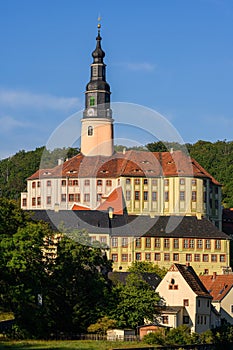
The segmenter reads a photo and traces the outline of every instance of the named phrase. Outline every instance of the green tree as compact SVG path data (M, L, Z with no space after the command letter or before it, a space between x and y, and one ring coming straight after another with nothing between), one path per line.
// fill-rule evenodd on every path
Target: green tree
M106 316L105 316L101 318L97 320L98 321L94 324L91 324L87 329L89 333L95 333L99 334L104 335L106 334L108 329L111 329L116 327L117 322L114 320L113 320Z
M113 292L115 296L115 305L114 309L110 312L110 317L117 321L118 327L122 328L129 327L134 329L138 326L144 323L144 318L150 321L154 320L157 308L160 298L157 293L154 292L148 283L143 280L141 274L137 273L132 273L127 277L125 286L124 284L118 282L113 288Z
M149 273L153 273L157 274L160 278L162 278L166 275L167 271L164 267L162 268L161 268L157 265L154 264L150 262L144 261L136 261L132 263L132 264L128 269L129 272L139 273L143 273L147 272Z

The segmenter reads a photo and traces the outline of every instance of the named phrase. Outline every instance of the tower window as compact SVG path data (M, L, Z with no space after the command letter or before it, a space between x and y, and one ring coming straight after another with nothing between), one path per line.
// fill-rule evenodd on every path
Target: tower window
M93 127L92 126L88 126L88 136L92 136L93 134Z
M92 95L90 98L90 102L89 100L90 104L90 106L94 106L95 104L95 99Z

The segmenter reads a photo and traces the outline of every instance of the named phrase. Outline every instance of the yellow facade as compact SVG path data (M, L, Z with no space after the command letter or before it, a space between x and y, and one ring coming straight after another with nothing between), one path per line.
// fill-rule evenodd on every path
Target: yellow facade
M169 237L142 237L138 238L130 237L112 237L110 244L110 257L113 261L113 268L117 271L126 271L131 264L136 261L147 261L158 265L159 267L168 269L172 263L186 264L190 264L194 269L197 274L211 274L215 272L222 274L224 270L230 265L229 252L229 240L220 239L190 238L173 238Z

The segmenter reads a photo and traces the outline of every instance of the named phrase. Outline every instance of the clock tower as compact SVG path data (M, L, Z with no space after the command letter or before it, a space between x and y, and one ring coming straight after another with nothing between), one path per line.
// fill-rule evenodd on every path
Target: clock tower
M110 87L106 80L106 66L103 61L105 54L101 47L100 24L98 24L98 34L96 38L96 47L92 54L93 62L91 65L91 75L90 82L86 85L85 100L85 109L83 113L81 139L81 153L86 156L95 156L99 155L104 156L111 156L113 153L113 126L112 111L110 107Z

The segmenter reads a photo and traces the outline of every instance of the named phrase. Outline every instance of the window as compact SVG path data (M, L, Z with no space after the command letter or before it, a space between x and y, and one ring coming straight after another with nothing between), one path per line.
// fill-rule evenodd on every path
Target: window
M151 238L147 237L146 240L145 244L146 248L151 248Z
M126 193L126 199L127 201L131 200L131 191L127 190Z
M161 244L160 246L160 238L155 238L155 248L160 248Z
M85 186L89 186L90 184L90 180L89 179L85 179L84 184Z
M164 196L165 201L169 201L169 191L165 191Z
M122 254L121 262L122 261L123 262L127 262L128 260L128 254Z
M34 196L32 199L32 206L35 206L36 204L36 198Z
M189 242L189 248L194 249L194 239L190 239Z
M194 254L194 261L196 262L200 262L200 254Z
M107 237L105 236L100 236L100 243L105 244L107 243Z
M37 197L37 205L40 206L41 204L41 197Z
M154 260L156 261L160 261L161 257L160 258L160 253L155 253L154 256Z
M198 239L197 242L197 249L202 249L203 247L203 243L202 239Z
M123 237L122 240L122 247L127 247L128 245L128 238L127 237Z
M185 200L185 191L180 191L180 200L183 201Z
M50 187L51 185L51 181L49 180L47 180L47 187Z
M164 261L170 261L170 254L168 253L164 253Z
M189 240L188 239L184 239L183 242L183 248L188 249L189 247Z
M76 202L80 202L80 193L76 193L75 195L74 193L74 201Z
M73 184L72 182L73 186L78 186L78 180L73 180Z
M90 98L89 103L90 101L90 106L94 106L95 104L95 97L94 96L90 96Z
M189 299L184 299L183 302L183 306L189 306Z
M196 179L192 179L192 186L196 186Z
M162 316L162 323L164 324L168 324L169 322L169 320L168 316Z
M51 196L47 196L46 203L47 201L47 205L51 205Z
M27 205L27 199L25 198L23 198L22 202L22 206L26 207Z
M175 238L177 239L173 239L173 247L174 249L178 249L179 247L179 239Z
M192 261L192 254L186 254L186 261L188 262Z
M66 186L66 180L61 180L61 186Z
M74 202L74 194L69 194L69 198L68 196L69 199L69 202Z
M140 178L139 180L138 178L134 180L134 184L137 185L141 184L140 183Z
M231 313L233 313L233 305L231 305Z
M221 240L215 240L215 249L219 249L217 250L221 249Z
M157 179L152 179L152 184L153 186L157 186Z
M36 186L36 182L34 180L32 183L32 188L35 188Z
M165 238L164 241L164 248L169 248L170 246L170 242L169 238Z
M144 196L144 201L148 201L148 191L144 191L143 198Z
M102 186L102 180L98 179L100 180L97 180L97 186Z
M196 202L197 194L197 192L196 191L192 191L192 201L195 202Z
M208 269L204 269L204 274L208 274L207 275L209 274L209 270Z
M41 182L39 180L37 183L37 187L40 188L41 186Z
M130 178L126 178L126 184L130 184L131 183L131 179Z
M113 237L112 240L112 247L114 248L118 247L118 238L117 237Z
M135 200L139 200L140 198L140 191L135 191Z
M180 182L179 180L180 184L181 185L185 185L185 179L184 178L180 178Z
M117 262L118 260L118 254L112 254L112 260L113 262Z
M167 186L169 185L169 179L165 179L164 181L164 185Z
M225 255L220 255L220 262L225 262L226 258L225 260Z
M150 261L151 259L151 253L146 253L145 255L145 259L146 261Z
M198 307L200 307L200 300L198 298Z
M209 260L209 255L207 254L203 254L203 262L208 262Z
M141 238L136 238L135 243L135 247L140 248L141 248Z
M212 254L211 257L211 262L217 262L217 255L216 254Z
M144 179L143 182L144 185L147 185L148 183L148 179Z
M101 193L97 193L96 198L97 202L100 202L102 197L102 194Z
M112 180L106 180L106 186L112 186Z
M84 202L90 202L90 194L89 193L85 193L84 196Z
M183 324L189 324L189 316L183 316Z
M61 194L61 202L66 202L66 194Z
M73 181L72 180L68 180L68 186L72 186L73 185Z
M173 261L179 261L179 254L178 253L174 253L173 256Z
M141 253L136 253L136 260L139 261L141 260Z
M153 191L152 194L152 201L157 201L157 192Z
M93 127L92 126L88 126L88 136L92 136L93 134Z
M205 242L205 249L210 249L211 247L211 243L210 239L206 239Z

